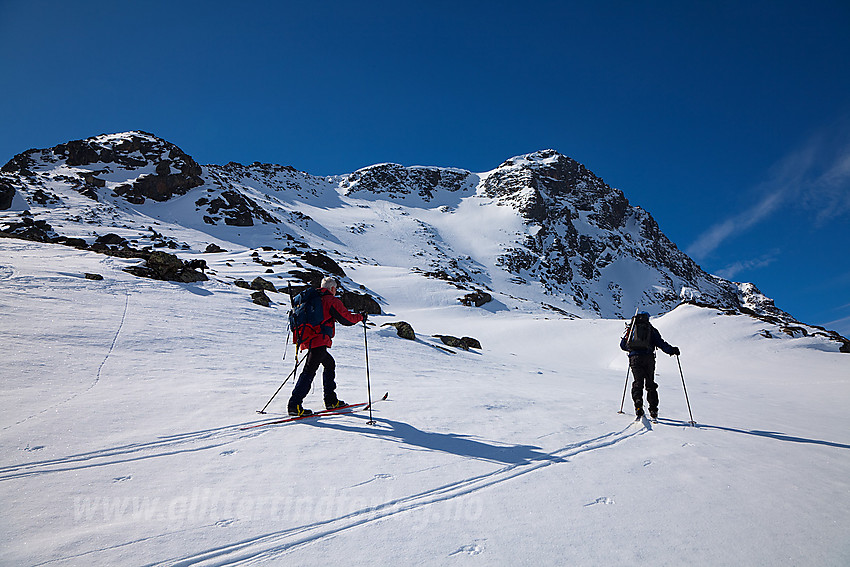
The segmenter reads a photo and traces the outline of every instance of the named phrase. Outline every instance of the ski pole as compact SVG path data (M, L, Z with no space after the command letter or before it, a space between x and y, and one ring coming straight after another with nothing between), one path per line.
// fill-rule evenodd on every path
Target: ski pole
M696 424L693 418L689 401L684 378L680 361L679 356L680 355L676 355L681 377L682 378L683 388L689 412L690 419L689 423L693 426L697 425Z
M294 376L301 362L298 359L298 351L296 346L295 361L295 366L273 395L268 401L262 409L256 412L260 414L266 414L265 410L292 376Z
M296 373L300 362L298 359L298 343L300 340L300 336L297 336L293 342L295 346L295 364L293 369L262 409L256 412L260 414L265 414L265 410L290 378ZM287 326L287 339L285 344L285 348L283 356L283 360L285 360L289 339L289 334L291 329L291 319ZM287 282L288 293L291 307L295 306L294 305L292 293L291 282Z
M630 363L627 368L626 379L625 378L624 390L620 409L619 414L624 414L623 408L627 389L630 369ZM639 307L636 307L635 314L628 325L626 332L626 341L634 328L634 321L639 311Z
M373 418L372 413L371 388L370 381L367 334L366 319L365 315L363 319L364 337L364 344L366 368L367 386L367 390L369 413L369 418L368 425L375 425L376 423Z
M627 368L626 378L625 380L623 396L622 398L620 411L617 413L622 414L626 413L623 411L624 403L625 398L628 385L629 376L630 368L630 364Z
M291 327L288 323L287 327L286 336L285 347L283 355L282 360L286 361L286 356L288 348L290 332L291 332ZM297 349L296 352L297 354Z

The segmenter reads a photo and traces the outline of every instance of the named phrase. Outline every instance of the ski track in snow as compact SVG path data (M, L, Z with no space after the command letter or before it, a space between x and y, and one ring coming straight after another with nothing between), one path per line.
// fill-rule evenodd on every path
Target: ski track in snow
M259 435L273 431L278 427L290 425L298 422L288 422L269 426L265 428L242 429L247 426L258 425L257 421L177 434L162 436L153 441L134 443L51 459L24 463L0 467L0 482L19 478L72 471L106 466L219 448L234 442L253 438ZM220 451L222 456L236 453L235 449ZM327 420L337 416L328 415L321 418ZM356 412L345 412L338 415L349 415ZM265 419L259 423L269 421Z
M52 459L0 467L0 482L18 478L106 466L200 451L221 447L235 441L254 437L266 431L240 432L237 426L229 426L181 434L165 436L149 442L135 443ZM200 443L200 446L183 447L185 445L193 445Z
M394 516L476 493L555 464L567 463L570 458L599 449L607 448L652 430L644 424L632 422L626 428L590 439L573 443L550 453L543 453L483 474L467 478L338 517L270 533L236 543L157 563L152 565L236 565L267 561L349 530ZM224 427L161 437L151 442L131 444L59 458L20 464L0 468L0 482L31 476L74 471L213 449L238 441L250 439L274 429L248 431L240 430L238 426L229 425ZM144 539L98 550L102 552L144 542ZM122 482L130 477L115 477L112 482Z
M129 290L124 289L125 301L121 318L108 350L98 368L93 381L86 389L74 393L67 398L21 420L12 425L7 426L2 429L4 431L16 426L23 424L29 420L65 404L71 401L81 395L90 391L97 385L100 380L104 366L114 350L119 336L124 326L128 311L130 294ZM0 266L0 280L7 276L3 275L4 266Z
M252 564L275 560L292 551L333 537L343 532L397 515L466 496L488 489L555 464L566 463L568 459L589 452L613 446L651 430L639 424L633 423L624 429L572 444L530 461L504 466L490 472L457 481L338 517L266 534L228 545L211 549L190 555L151 564L158 566L178 566L199 565L220 566ZM475 545L476 550L460 549L458 553L479 553L483 550Z

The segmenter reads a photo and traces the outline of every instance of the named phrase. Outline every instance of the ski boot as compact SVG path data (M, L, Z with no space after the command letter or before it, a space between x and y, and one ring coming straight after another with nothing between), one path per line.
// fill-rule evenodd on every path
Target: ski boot
M296 404L288 406L288 413L290 416L301 417L312 415L313 411L305 408L300 404Z

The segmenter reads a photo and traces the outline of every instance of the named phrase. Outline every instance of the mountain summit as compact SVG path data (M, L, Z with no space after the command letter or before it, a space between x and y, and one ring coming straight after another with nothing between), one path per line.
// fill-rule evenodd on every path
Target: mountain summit
M819 333L841 341L835 333L803 325L779 309L752 284L739 284L707 273L664 235L652 216L578 162L551 149L514 157L488 172L477 173L454 168L377 164L343 175L319 178L289 166L256 163L201 166L175 145L146 132L137 131L100 136L20 153L0 170L0 208L7 235L94 242L98 231L119 232L125 240L151 245L150 230L183 250L201 252L211 242L229 249L238 246L296 250L303 254L321 254L336 263L388 265L448 282L456 289L493 300L490 308L540 309L571 317L628 317L638 308L658 315L684 302L752 315L782 326L786 333Z

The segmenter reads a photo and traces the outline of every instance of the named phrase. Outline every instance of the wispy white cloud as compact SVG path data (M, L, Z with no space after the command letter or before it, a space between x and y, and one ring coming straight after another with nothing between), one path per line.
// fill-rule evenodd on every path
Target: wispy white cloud
M835 159L828 169L809 187L803 192L806 206L816 211L816 219L818 223L825 223L850 213L850 145L848 145Z
M717 271L715 275L731 280L740 272L753 270L765 267L773 263L777 258L777 251L761 256L761 257L749 260L738 261L724 268Z
M724 241L745 231L771 214L784 203L785 197L780 191L763 197L756 203L749 208L713 226L697 238L697 240L688 247L686 251L689 256L698 260L702 259L718 248Z
M823 325L825 328L833 330L837 332L846 338L850 338L850 316L828 322Z
M767 179L749 192L753 195L752 204L746 208L713 225L700 235L685 251L692 257L699 260L708 256L728 240L740 235L786 206L795 205L813 215L817 225L830 222L850 214L850 117L813 137L804 145L781 160L769 170Z

